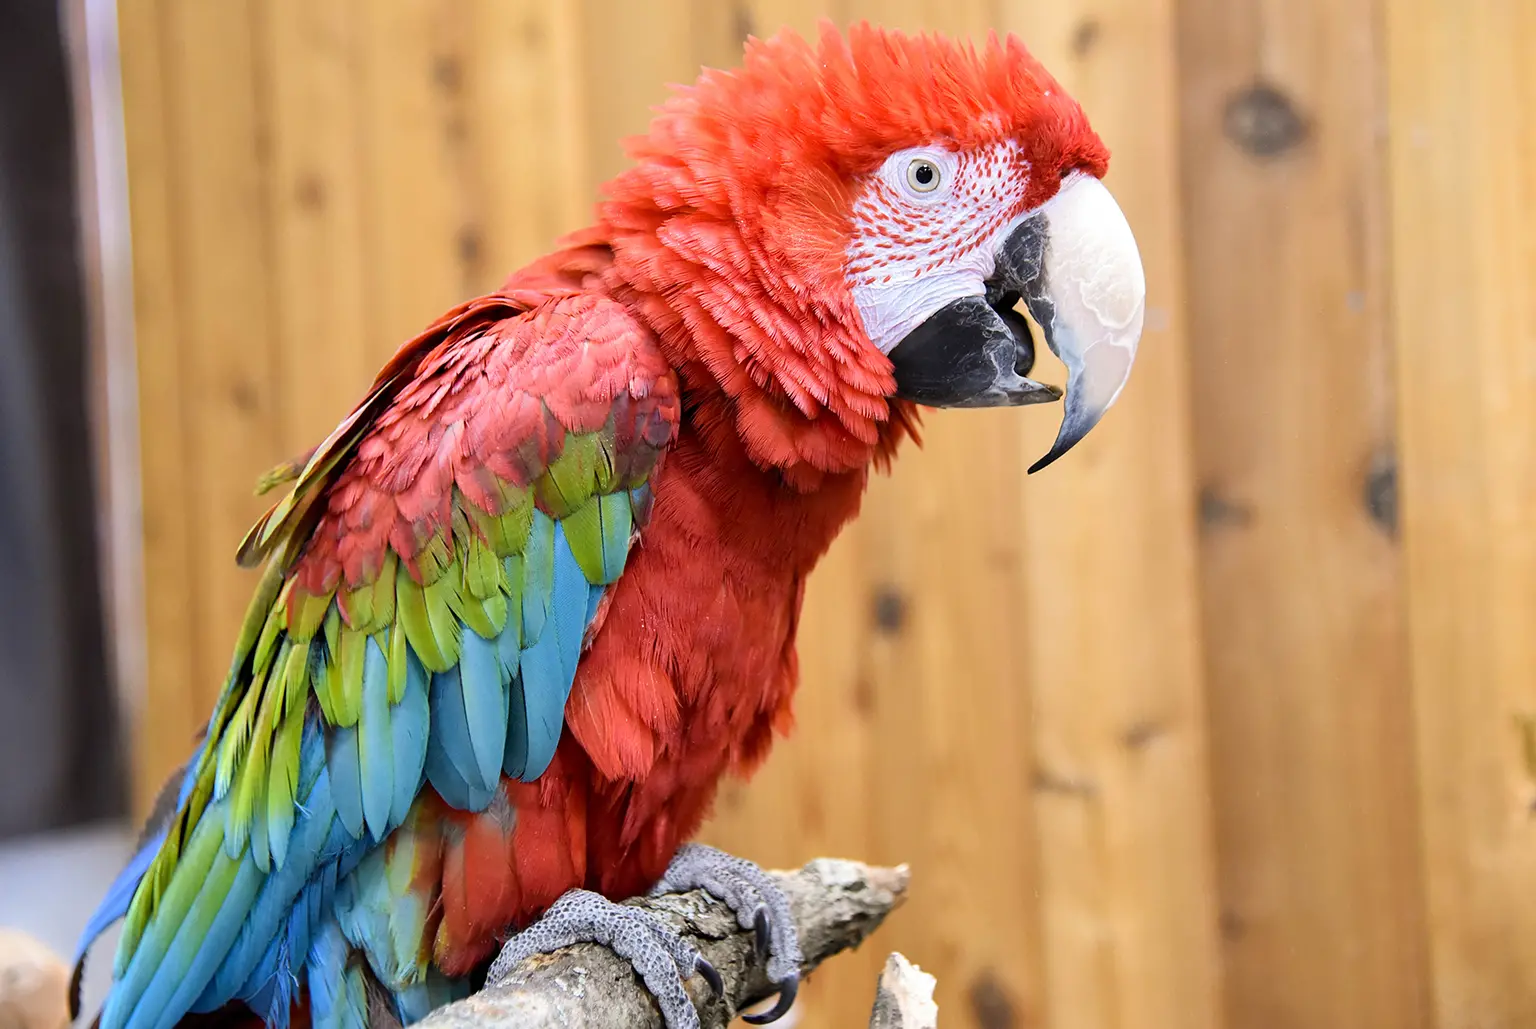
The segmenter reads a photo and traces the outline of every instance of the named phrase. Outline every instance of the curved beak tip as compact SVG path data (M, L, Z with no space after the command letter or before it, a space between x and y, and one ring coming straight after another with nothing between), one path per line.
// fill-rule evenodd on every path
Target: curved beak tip
M1111 195L1098 179L1086 176L1070 181L1042 210L1048 226L1038 291L1028 302L1051 347L1068 369L1064 416L1052 449L1029 468L1030 474L1047 467L1085 437L1118 398L1129 378L1143 325L1145 300L1145 276L1131 228Z

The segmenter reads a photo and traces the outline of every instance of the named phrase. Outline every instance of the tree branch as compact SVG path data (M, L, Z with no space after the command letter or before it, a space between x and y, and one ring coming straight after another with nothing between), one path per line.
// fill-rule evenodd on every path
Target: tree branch
M933 999L936 982L933 976L923 972L898 952L893 952L888 958L878 983L876 999L870 1023L870 1029L937 1029L937 1006Z
M463 1001L444 1007L417 1025L427 1029L663 1029L659 1013L629 965L606 948L586 943L523 962L510 976ZM880 868L849 861L819 859L792 873L775 873L791 904L805 958L802 975L833 955L862 942L904 898L908 882L907 867ZM724 996L716 999L699 976L686 981L687 990L700 1013L702 1029L721 1029L743 1008L771 996L773 990L756 955L752 932L740 928L728 907L698 890L684 894L627 901L657 914L693 942L720 973L725 985Z

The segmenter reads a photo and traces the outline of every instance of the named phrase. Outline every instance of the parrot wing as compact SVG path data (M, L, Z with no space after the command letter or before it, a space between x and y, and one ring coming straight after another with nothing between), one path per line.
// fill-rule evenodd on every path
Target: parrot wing
M245 538L240 559L267 562L204 741L181 782L175 813L128 870L143 873L134 890L114 888L102 916L126 915L103 1026L163 1026L238 997L286 1011L288 964L323 943L319 927L328 892L405 820L426 783L452 807L475 812L490 805L503 775L532 781L549 765L562 730L564 704L601 596L623 571L633 535L650 510L649 473L677 431L678 384L649 331L612 300L573 292L533 306L509 293L480 298L451 312L392 358L367 397L298 470L280 470L292 487Z

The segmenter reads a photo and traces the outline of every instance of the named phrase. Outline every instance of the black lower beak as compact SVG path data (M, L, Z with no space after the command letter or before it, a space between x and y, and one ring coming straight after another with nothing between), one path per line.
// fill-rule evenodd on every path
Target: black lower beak
M931 406L971 408L1020 405L1055 401L1063 395L1061 389L1026 378L1035 361L1035 344L1027 321L1015 308L1026 268L1001 269L995 282L988 283L985 295L960 298L945 305L909 333L890 353L900 398ZM1003 252L1015 261L1033 261L1036 270L1043 241L1036 226L1026 221L1015 233Z
M890 353L900 397L930 406L971 408L1042 403L1060 399L1061 389L1026 378L1035 361L1035 347L1026 320L1010 307L1001 310L980 297L965 297L949 303L914 329Z
M933 407L969 407L1014 406L1055 401L1061 397L1060 389L1026 378L1035 361L1035 348L1026 319L1010 308L1000 310L981 297L965 297L949 303L915 328L890 353L900 397Z

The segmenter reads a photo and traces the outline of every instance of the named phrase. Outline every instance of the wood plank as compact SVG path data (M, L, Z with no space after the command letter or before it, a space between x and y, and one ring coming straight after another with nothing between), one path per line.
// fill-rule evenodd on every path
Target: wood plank
M1536 9L1524 2L1461 4L1446 0L1388 0L1385 9L1387 67L1392 116L1389 132L1393 301L1413 704L1416 719L1434 1005L1440 1027L1527 1025L1536 1019L1536 917L1529 899L1536 893L1536 772L1530 720L1536 712L1536 637L1531 631L1536 606L1536 334L1536 66Z
M737 0L742 19L743 35L754 35L760 38L769 38L785 27L791 28L809 41L817 38L820 20L830 18L840 25L845 21L836 12L837 0Z
M586 78L588 147L594 196L598 187L627 165L622 141L647 130L654 106L666 99L671 86L695 82L702 68L738 65L744 22L735 5L716 0L673 0L664 4L640 5L627 0L580 0L581 42Z
M466 125L472 145L470 190L480 226L481 274L473 288L486 289L498 284L508 273L549 250L558 237L591 223L594 194L588 150L585 68L576 3L551 4L540 0L481 0L473 6L465 56Z
M145 813L164 778L176 765L207 716L199 711L197 676L202 580L193 574L192 514L184 500L188 455L186 370L180 358L182 329L177 278L173 213L179 185L168 106L175 81L167 78L161 4L155 0L123 0L118 9L133 262L133 312L137 363L142 511L143 619L146 633L144 692L129 711L134 753L134 808Z
M359 35L359 100L362 110L362 144L359 159L363 170L370 320L367 338L375 367L445 310L476 292L474 286L494 277L481 262L482 226L472 203L471 162L464 84L468 29L461 5L451 0L402 0L393 4L360 3L354 29Z
M1188 0L1182 10L1184 162L1189 239L1197 468L1203 493L1204 623L1229 1020L1234 1026L1270 1022L1311 1026L1410 1027L1428 1023L1400 559L1388 514L1373 520L1371 476L1389 468L1393 447L1381 90L1375 0L1312 0L1280 6L1264 1Z
M997 24L1001 5L998 0L837 0L831 5L834 19L839 26L865 19L882 27L908 32L937 31L954 36L980 37Z
M870 614L876 630L867 656L872 730L870 818L871 852L910 863L921 887L893 929L887 949L900 949L939 978L939 1004L972 1024L1038 1024L1046 1013L1038 906L1041 889L1037 827L1032 814L1031 778L1034 762L1028 668L1016 643L1028 620L1023 586L1031 556L1021 542L1017 521L1024 504L1021 411L935 412L926 418L923 449L907 448L891 477L872 483L861 528Z
M1075 1027L1211 1027L1221 1023L1199 628L1180 224L1174 12L1170 0L1099 0L1093 3L1011 0L1002 5L1000 28L1016 30L1081 103L1116 155L1108 181L1135 229L1148 275L1148 317L1136 374L1116 409L1071 458L1025 482L1018 524L1026 611L1017 645L1032 688L1047 1024L1056 1029ZM1045 452L1055 430L1055 418L1025 415L1023 461Z
M278 393L276 404L281 453L295 457L320 442L365 392L377 368L378 342L367 337L371 326L363 184L370 172L361 162L361 125L356 74L361 59L354 3L311 4L303 0L265 0L258 8L259 41L273 152L268 198L275 297L273 348Z
M150 592L165 588L181 603L192 580L198 584L194 691L198 721L205 720L227 673L231 648L255 584L255 575L236 567L232 556L241 536L266 505L252 493L254 478L278 459L267 192L271 155L269 128L261 105L260 64L254 49L254 2L228 5L166 4L163 58L167 80L174 205L171 210L180 327L178 360L183 370L185 454L181 487L146 501L157 506L182 505L190 512L191 561L186 581L151 585ZM175 755L179 761L191 748L184 744Z

